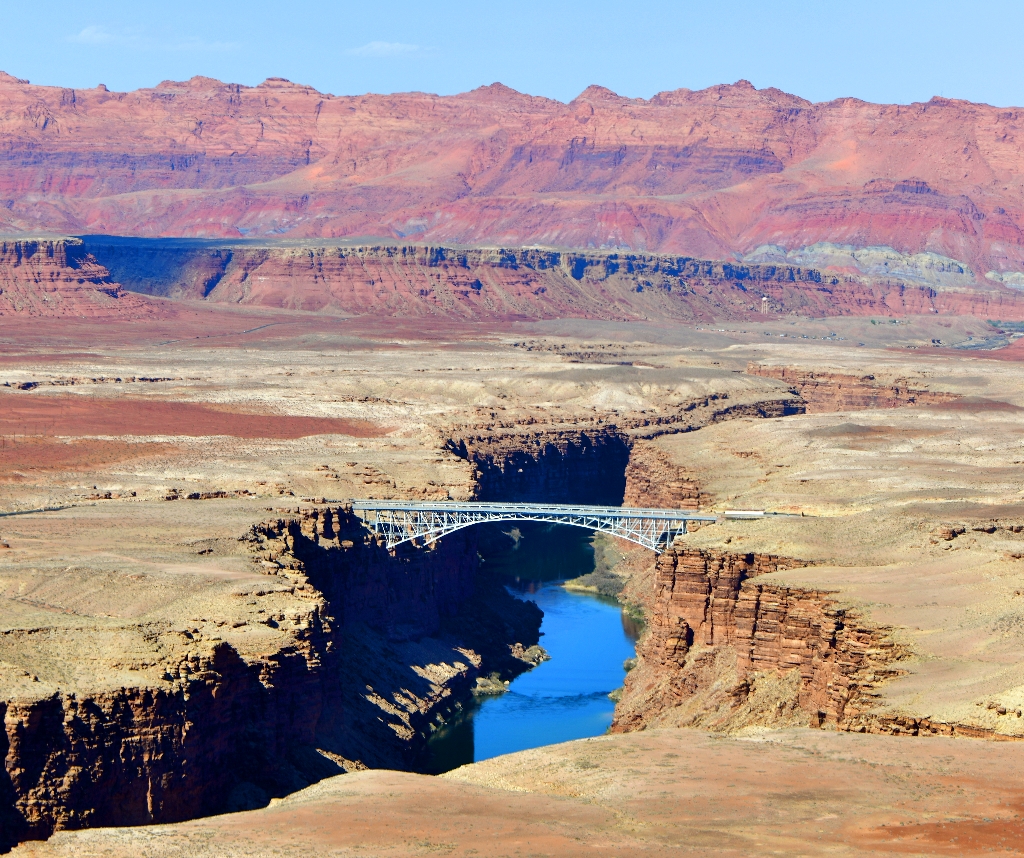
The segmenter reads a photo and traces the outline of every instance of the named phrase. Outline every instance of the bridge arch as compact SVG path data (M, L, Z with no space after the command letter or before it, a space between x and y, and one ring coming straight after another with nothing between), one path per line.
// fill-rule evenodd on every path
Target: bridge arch
M446 535L476 524L488 522L533 521L568 525L605 533L630 541L659 553L677 537L686 534L688 521L714 522L717 516L688 511L676 510L547 504L459 502L455 501L417 502L360 500L351 502L352 508L370 529L385 539L389 550L405 543L421 540L429 544Z

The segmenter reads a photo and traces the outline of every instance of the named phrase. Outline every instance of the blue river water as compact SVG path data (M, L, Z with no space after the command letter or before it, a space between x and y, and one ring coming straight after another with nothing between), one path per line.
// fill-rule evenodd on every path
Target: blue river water
M535 601L544 613L540 642L552 658L514 679L505 695L481 698L463 716L445 726L430 740L430 771L437 773L468 763L534 747L603 734L611 723L614 704L607 694L622 686L625 675L624 661L634 656L638 629L615 600L564 589L560 582L593 569L593 553L588 532L564 527L535 528L525 535L518 549L489 559L492 573L504 576L507 586L515 595Z

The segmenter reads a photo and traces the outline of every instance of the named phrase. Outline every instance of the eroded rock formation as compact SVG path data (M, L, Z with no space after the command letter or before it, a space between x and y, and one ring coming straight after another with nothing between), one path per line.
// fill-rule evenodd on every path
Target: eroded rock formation
M625 489L625 471L630 455L630 440L614 427L583 430L538 429L504 433L470 434L448 441L448 448L457 455L473 463L476 469L476 499L528 502L620 505Z
M159 686L112 689L83 694L57 692L42 697L29 693L3 702L6 771L3 846L21 839L46 837L54 829L178 820L252 804L252 797L281 794L343 769L315 752L314 730L323 702L317 674L319 628L312 627L309 641L299 642L293 651L270 654L258 664L246 663L229 644L186 633L154 633L154 654L167 667L167 681Z
M0 138L3 154L1 224L8 229L155 235L417 235L430 242L650 249L724 259L770 244L787 251L826 243L930 255L917 269L920 276L952 274L980 284L989 270L1012 279L1024 269L1020 158L1021 111L940 98L907 106L871 104L848 98L817 105L775 89L758 90L747 83L661 93L648 100L623 98L601 87L590 87L568 104L524 95L498 84L448 98L419 93L336 97L276 78L251 88L200 77L128 93L38 86L4 74L0 79Z
M50 239L0 239L0 316L109 318L146 316L152 312L146 300L123 290L119 284L112 282L108 271L84 250L81 240L72 238Z
M625 475L626 482L623 506L674 509L697 509L706 504L708 499L693 478L681 467L671 462L666 454L648 441L638 439L633 445Z
M771 313L823 316L850 315L961 314L1008 320L1024 320L1024 294L989 283L989 288L936 289L894 278L875 278L785 263L741 264L680 256L604 251L561 251L517 248L471 249L443 245L381 244L338 246L325 242L216 242L85 237L86 246L126 288L157 295L315 311L401 315L443 315L455 318L547 318L576 317L620 320L673 318L692 321L758 318L765 297Z
M883 382L872 375L858 376L828 371L816 371L786 366L777 366L748 363L747 374L777 379L790 385L792 391L805 402L807 413L817 413L866 409L891 408L919 404L939 404L960 399L962 394L937 391L911 387L906 377Z
M758 580L762 574L804 565L800 561L776 556L676 549L660 555L656 566L653 599L648 606L650 628L639 651L639 666L629 674L613 728L621 732L666 723L725 729L754 725L807 724L854 729L878 729L878 721L862 714L874 704L873 686L898 672L894 664L905 654L887 632L862 620L856 611L841 606L829 593Z

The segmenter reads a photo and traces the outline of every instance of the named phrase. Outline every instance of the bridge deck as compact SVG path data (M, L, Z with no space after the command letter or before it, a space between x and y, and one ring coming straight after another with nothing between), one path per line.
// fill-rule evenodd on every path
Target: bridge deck
M415 512L450 511L459 511L485 513L532 513L561 515L570 514L607 515L619 518L649 518L661 520L683 520L716 521L718 516L693 511L668 509L526 503L437 501L432 502L353 500L351 504L354 510L370 511L379 510L390 510Z
M687 522L712 522L718 520L716 516L693 511L580 505L444 501L425 502L353 500L351 506L371 529L386 539L389 548L419 539L430 543L447 534L474 524L486 522L530 520L570 525L607 533L635 542L657 552L687 531Z

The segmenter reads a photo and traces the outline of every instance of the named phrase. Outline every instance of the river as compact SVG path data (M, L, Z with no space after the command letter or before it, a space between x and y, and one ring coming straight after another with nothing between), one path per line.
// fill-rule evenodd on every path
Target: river
M468 763L534 747L603 734L611 723L614 703L607 695L622 685L626 673L622 662L635 656L635 646L639 630L614 599L566 590L561 582L594 570L592 536L588 531L566 526L541 525L521 527L521 537L513 549L481 551L487 573L499 575L515 595L535 601L544 612L540 643L552 658L515 679L504 695L481 698L462 715L434 734L429 745L429 771L437 774Z

